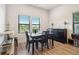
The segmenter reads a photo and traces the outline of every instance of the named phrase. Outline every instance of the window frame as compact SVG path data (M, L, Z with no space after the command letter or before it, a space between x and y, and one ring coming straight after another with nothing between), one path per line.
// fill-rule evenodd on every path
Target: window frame
M23 33L25 32L21 32L20 29L20 25L29 25L29 33L30 31L30 16L27 17L29 17L29 24L20 24L19 22L20 22L19 18L21 17L19 16L26 16L28 15L18 15L18 28L18 33Z
M75 33L75 24L79 24L79 22L74 22L75 21L74 16L74 14L77 13L79 13L79 12L75 12L75 13L71 13L73 14L73 33Z

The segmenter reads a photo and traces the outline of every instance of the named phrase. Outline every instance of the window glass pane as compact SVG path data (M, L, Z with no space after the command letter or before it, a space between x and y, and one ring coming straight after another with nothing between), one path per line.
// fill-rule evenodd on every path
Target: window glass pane
M40 18L38 17L32 17L32 24L39 24L40 20Z
M78 13L74 13L74 22L77 22L75 23L79 22L79 11Z
M29 25L26 25L20 24L20 32L22 33L26 31L30 32L29 31Z
M19 23L22 24L29 24L29 16L19 16Z
M30 18L29 16L22 16L20 15L18 19L20 20L18 20L19 22L19 23L18 27L19 25L18 30L21 34L22 33L26 31L30 32L29 31L30 27L29 23L30 24L29 22Z
M74 24L74 31L75 29L74 33L79 34L79 24Z

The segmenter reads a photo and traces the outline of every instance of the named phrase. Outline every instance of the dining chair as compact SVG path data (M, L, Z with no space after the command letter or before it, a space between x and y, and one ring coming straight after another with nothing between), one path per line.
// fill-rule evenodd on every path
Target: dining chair
M32 42L32 41L29 37L27 30L25 33L26 35L26 49L28 46L28 53L30 50L30 45Z
M44 43L47 47L48 48L49 48L48 41L48 31L44 31L41 33L45 36L43 36Z
M39 39L38 44L40 41L41 45L41 50L43 51L44 44L45 46L46 44L47 48L49 48L48 43L47 32L48 31L43 31L42 34L43 35L39 38L37 39Z
M33 40L29 38L28 32L27 31L25 32L26 36L27 40L26 38L27 43L26 44L26 49L28 46L28 53L30 50L30 45L31 43L35 43L36 45L36 49L38 49L38 44L40 41L41 45L42 52L43 50L44 44L48 46L46 47L49 48L48 45L47 32L45 31L43 31L41 36L35 37L37 38Z
M48 33L48 39L52 41L52 46L54 46L54 38L55 40L54 35L52 29L48 28L50 29L47 29Z
M53 34L48 34L48 39L52 41L52 46L54 46L54 39Z

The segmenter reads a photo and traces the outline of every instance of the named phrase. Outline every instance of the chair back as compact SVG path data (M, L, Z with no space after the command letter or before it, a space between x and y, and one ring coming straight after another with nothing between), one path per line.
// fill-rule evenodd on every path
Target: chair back
M24 33L26 34L27 42L29 41L29 36L27 31Z
M42 34L44 35L44 39L47 40L48 40L48 31L43 31Z

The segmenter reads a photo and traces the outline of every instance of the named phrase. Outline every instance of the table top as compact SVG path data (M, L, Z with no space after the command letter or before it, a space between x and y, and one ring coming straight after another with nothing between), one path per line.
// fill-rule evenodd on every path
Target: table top
M35 34L35 33L30 34L32 33L28 33L28 35L33 37L38 36L44 35L40 33L38 33Z

